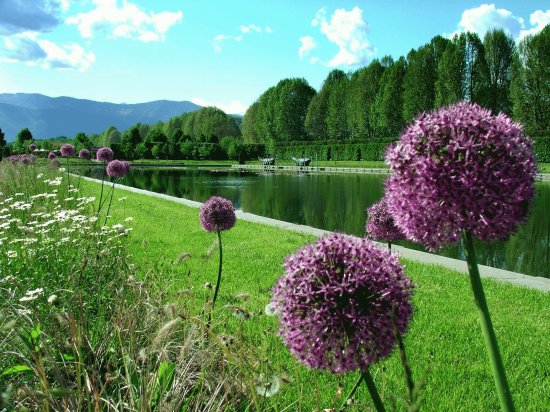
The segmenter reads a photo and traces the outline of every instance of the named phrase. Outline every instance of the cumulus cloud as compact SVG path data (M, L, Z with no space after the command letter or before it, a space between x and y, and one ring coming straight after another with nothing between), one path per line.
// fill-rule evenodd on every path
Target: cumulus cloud
M367 39L368 29L368 25L363 19L363 12L359 7L355 7L351 10L337 9L328 22L325 7L319 10L312 22L313 27L319 27L321 32L326 36L329 41L337 45L339 49L338 53L326 64L331 67L344 65L351 66L366 64L368 58L376 52Z
M258 26L253 24L247 25L240 25L240 35L232 35L220 34L214 37L212 43L214 50L218 53L222 51L222 42L227 41L231 41L240 42L243 40L244 36L253 33L265 33L269 34L272 33L272 29L268 25L262 31L262 28Z
M247 111L248 106L236 100L233 100L227 103L216 103L199 98L192 98L191 102L204 107L216 107L228 114L243 114Z
M164 39L167 32L171 27L181 21L183 16L181 11L175 12L147 12L138 6L126 0L119 6L117 0L94 0L95 8L88 12L78 14L67 19L66 23L77 25L81 35L85 38L92 38L96 30L106 31L112 38L125 38L148 42L160 41Z
M522 40L525 36L538 33L548 24L550 24L550 10L537 10L531 13L529 20L529 28L523 18L515 15L509 10L505 9L497 9L494 4L483 4L478 7L465 10L462 14L461 19L458 24L458 29L448 37L452 37L457 34L468 31L477 33L481 38L489 31L495 29L501 29L505 31L517 41Z
M452 35L464 32L476 32L481 38L487 32L493 29L502 29L510 35L515 38L519 37L520 32L524 26L524 22L523 18L515 16L508 9L497 9L494 4L483 4L478 7L465 10L462 14L460 22L458 24L458 30Z
M550 10L543 11L541 10L537 10L530 15L529 21L532 27L531 28L527 28L521 31L519 36L520 40L526 36L535 34L541 31L546 25L550 24Z
M37 33L23 33L23 34L7 37L4 40L3 55L0 59L0 61L13 63L22 62L34 65L39 65L45 68L70 69L84 71L88 69L95 61L95 57L94 53L90 51L86 52L80 45L73 43L60 45L48 40L40 40Z
M67 0L35 0L31 1L11 0L2 0L0 3L0 35L11 35L24 32L49 32L59 25L61 21L60 15L62 10L66 10L68 6Z
M299 57L302 58L310 53L310 51L316 47L317 45L313 37L309 36L304 36L299 39L301 45L298 51Z

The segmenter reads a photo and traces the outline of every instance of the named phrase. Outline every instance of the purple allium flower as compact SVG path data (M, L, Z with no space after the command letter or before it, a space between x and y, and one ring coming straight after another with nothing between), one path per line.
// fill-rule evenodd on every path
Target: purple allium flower
M74 151L75 151L73 146L69 144L63 144L60 149L61 155L64 157L70 157L74 155Z
M308 245L287 258L284 267L286 272L278 281L273 290L272 305L280 315L280 325L279 332L294 357L312 368L325 369L338 373L364 368L391 353L394 343L392 309L395 313L395 324L401 333L405 332L412 313L411 297L413 286L411 282L403 273L403 269L396 257L386 250L376 247L371 241L337 233L319 238L316 243Z
M29 147L29 151L33 152L34 151L38 148L37 147L34 143L32 144L30 144Z
M57 155L52 151L49 152L47 157L52 160L57 158Z
M82 159L90 159L91 157L90 151L87 149L81 149L78 154L78 157Z
M387 209L387 201L384 196L380 201L374 204L369 208L367 210L368 216L365 227L366 231L368 237L374 240L393 242L404 239L405 237L401 230L397 227L395 225L394 219Z
M56 156L55 158L51 158L51 164L55 167L59 167L57 168L61 167L61 163L59 159Z
M96 152L96 157L98 161L110 162L113 158L114 156L113 152L110 148L106 147L102 147Z
M419 115L403 132L396 146L387 150L386 161L393 172L387 183L388 208L398 226L409 239L421 243L434 250L459 240L463 229L484 241L505 240L525 219L534 194L533 186L536 170L531 141L523 135L522 127L503 114L497 116L475 104L460 102L432 113Z
M31 157L25 154L22 154L19 159L21 163L21 164L28 165L32 163L32 161Z
M213 232L223 231L231 229L235 225L236 219L235 211L231 201L222 197L217 196L213 196L201 206L199 215L201 224L206 231Z
M116 160L112 160L107 164L106 171L107 175L113 177L121 177L123 176L129 171L130 167L128 162L124 161Z

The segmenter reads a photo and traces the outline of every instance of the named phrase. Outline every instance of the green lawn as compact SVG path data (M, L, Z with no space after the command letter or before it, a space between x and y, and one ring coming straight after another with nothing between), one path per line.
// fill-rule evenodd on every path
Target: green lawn
M262 406L265 410L311 411L317 408L331 408L340 382L344 387L344 393L350 390L357 378L355 374L338 376L309 370L293 360L277 335L277 319L263 315L263 309L269 301L270 291L277 278L282 275L282 264L285 256L307 243L313 241L312 237L239 220L234 229L223 233L224 269L216 317L227 319L218 331L236 334L250 347L254 348L259 363L266 373L275 373L287 379L278 394L265 400ZM479 411L498 410L498 402L467 276L440 267L405 261L406 271L416 285L414 298L415 312L405 342L415 378L425 377L426 386L422 393L426 410ZM154 271L164 279L170 279L164 287L171 292L174 301L189 298L198 309L212 291L203 287L206 282L215 283L217 268L217 248L212 259L207 260L203 257L214 241L215 235L204 231L199 224L198 210L172 202L116 189L112 214L114 220L121 221L130 216L133 229L130 238L130 251L142 273ZM550 376L550 347L548 331L550 323L549 294L488 280L483 281L517 409L524 411L549 410ZM403 410L406 388L398 354L394 354L371 369L387 408L395 401L399 410ZM230 316L231 310L222 307L227 304L238 305L253 315L250 319L242 321ZM362 386L358 392L359 401L369 402L366 390ZM86 181L85 189L96 193L100 186ZM191 255L181 263L175 263L184 252ZM240 300L242 292L251 296L246 300ZM365 410L365 405L358 404L357 410Z

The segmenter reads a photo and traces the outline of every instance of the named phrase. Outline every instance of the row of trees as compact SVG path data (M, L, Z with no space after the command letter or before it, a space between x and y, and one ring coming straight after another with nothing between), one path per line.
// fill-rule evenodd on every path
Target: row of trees
M321 140L354 141L372 138L395 138L406 124L420 113L462 100L475 102L494 111L507 113L523 123L530 132L543 133L550 130L550 25L537 34L527 37L516 47L514 40L501 30L488 31L482 41L476 33L462 33L451 40L437 35L427 44L411 51L395 61L390 57L374 60L368 66L351 73L335 70L331 70L318 93L303 79L285 79L267 90L248 109L243 120L243 136L246 142L257 143L283 142L301 140Z

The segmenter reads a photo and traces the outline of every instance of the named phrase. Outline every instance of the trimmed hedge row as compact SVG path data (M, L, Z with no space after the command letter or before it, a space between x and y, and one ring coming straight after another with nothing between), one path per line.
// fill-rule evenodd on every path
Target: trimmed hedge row
M537 162L542 163L550 163L550 136L546 136L542 137L533 137L534 145L534 149L537 161Z
M312 159L325 160L362 160L375 161L384 160L386 148L392 141L384 139L373 139L372 141L364 142L291 142L284 144L276 144L274 147L274 154L278 159L289 160L293 157L307 157Z

